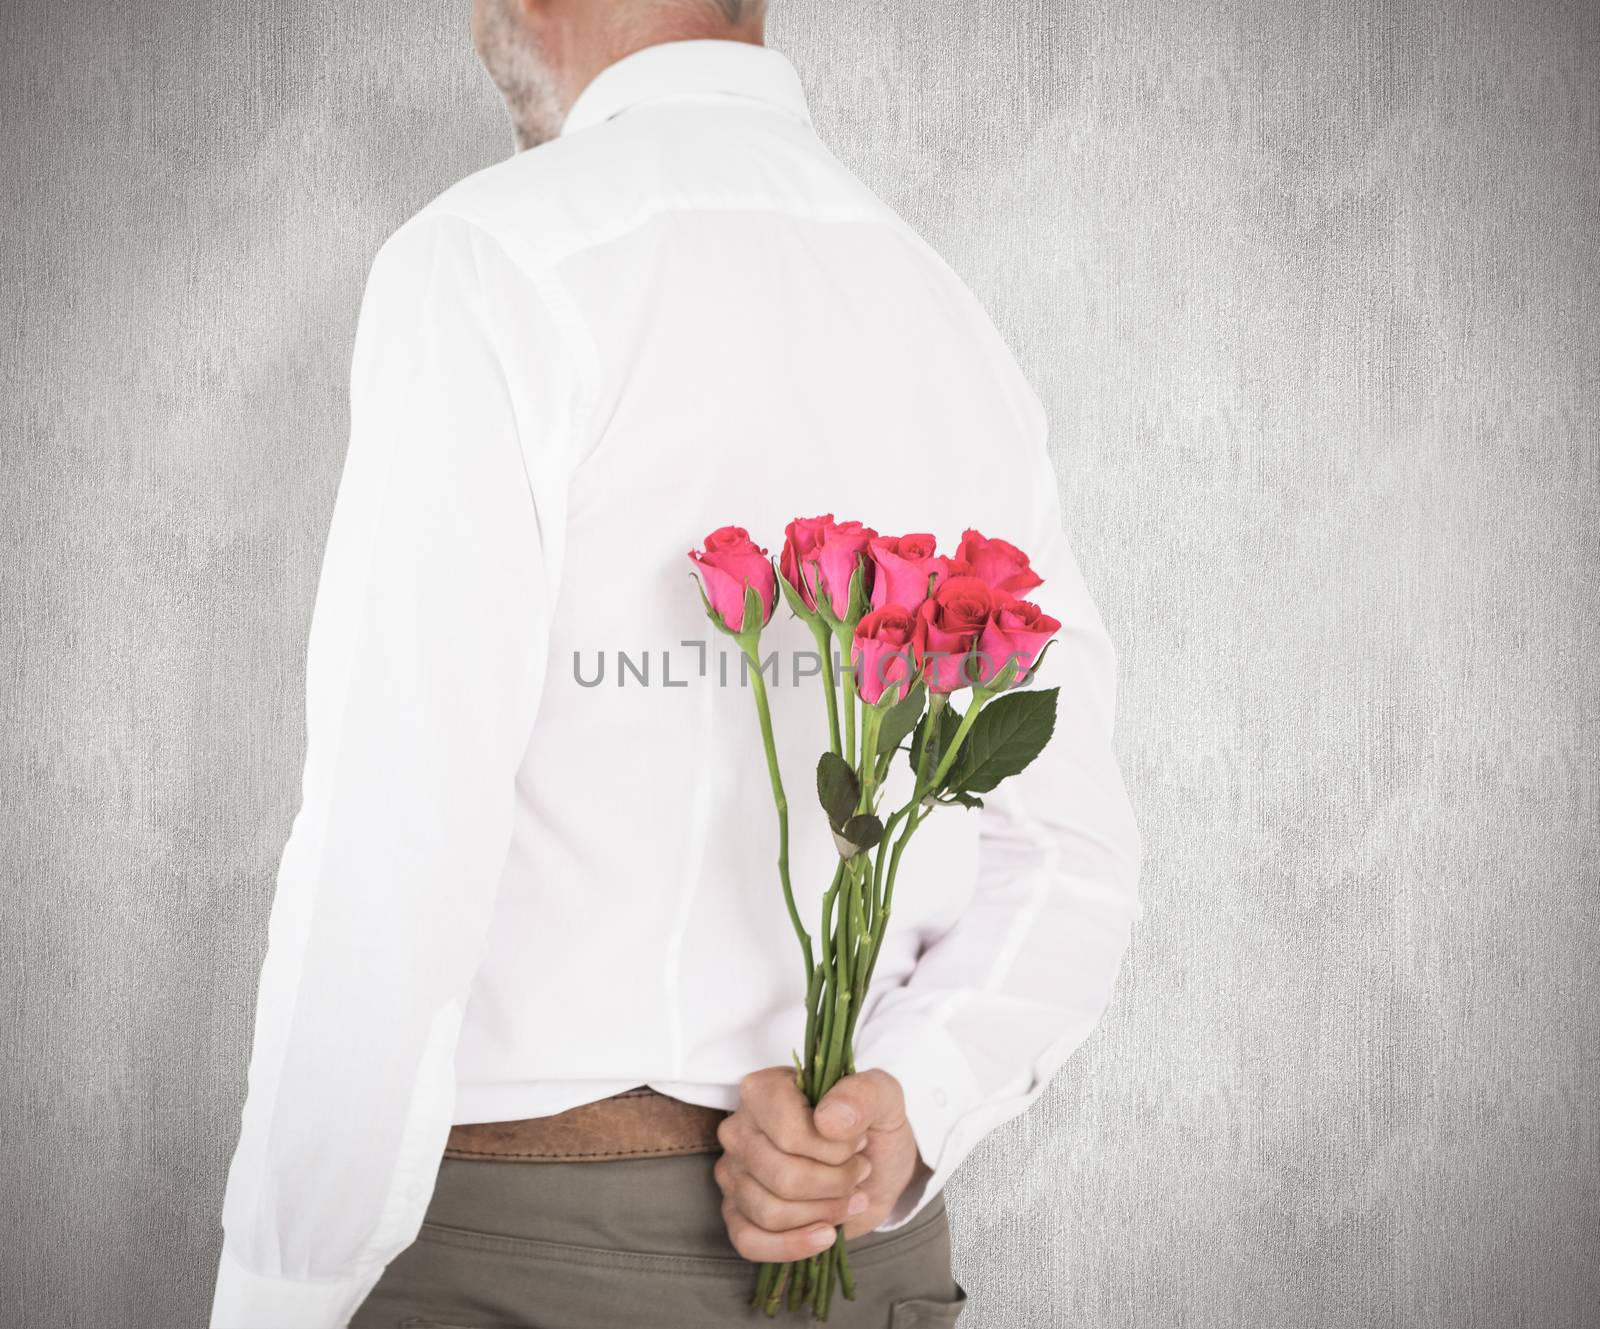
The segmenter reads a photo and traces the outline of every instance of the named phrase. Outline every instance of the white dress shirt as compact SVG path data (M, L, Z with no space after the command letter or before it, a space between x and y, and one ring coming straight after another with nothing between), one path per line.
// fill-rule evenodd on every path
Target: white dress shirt
M1026 1109L1104 1011L1136 916L1139 838L1112 749L1115 656L1063 532L1042 407L982 309L944 263L817 140L794 67L771 48L691 40L649 47L603 70L574 104L558 139L468 177L426 206L383 244L366 285L353 355L351 433L309 631L303 797L282 857L260 982L243 1125L226 1190L215 1329L342 1326L421 1226L450 1125L550 1114L643 1083L690 1102L733 1109L744 1073L788 1061L803 1039L804 973L774 870L777 831L754 707L732 642L710 630L684 554L720 525L740 524L776 555L787 520L830 512L892 534L931 531L951 553L967 526L1021 545L1045 580L1030 596L1066 625L1038 683L1061 688L1057 733L1042 757L977 811L939 810L910 843L857 1045L856 1066L897 1076L930 1178L904 1196L882 1227L908 1222L987 1132ZM795 896L813 934L837 852L810 791L828 729L817 679L801 678L813 640L781 604L762 646L781 655L772 708L791 805ZM885 805L903 802L910 774L900 760Z

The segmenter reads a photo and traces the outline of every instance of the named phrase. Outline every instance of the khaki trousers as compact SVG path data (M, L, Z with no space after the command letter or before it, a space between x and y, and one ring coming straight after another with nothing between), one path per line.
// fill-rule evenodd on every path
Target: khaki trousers
M394 1259L350 1323L350 1329L717 1329L787 1323L798 1329L811 1323L809 1306L793 1313L784 1308L771 1320L748 1305L757 1267L738 1256L728 1239L713 1171L715 1152L680 1156L567 1163L444 1159L417 1241ZM942 1192L903 1229L855 1238L849 1246L858 1295L849 1302L835 1288L828 1324L836 1329L944 1329L957 1323L967 1296L952 1276L950 1234Z

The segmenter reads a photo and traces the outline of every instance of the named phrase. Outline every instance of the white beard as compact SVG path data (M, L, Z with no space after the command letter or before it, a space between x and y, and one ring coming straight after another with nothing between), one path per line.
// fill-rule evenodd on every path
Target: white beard
M480 58L507 105L518 150L530 149L557 136L565 115L551 70L526 33L510 18L505 0L492 0L485 5L478 43Z

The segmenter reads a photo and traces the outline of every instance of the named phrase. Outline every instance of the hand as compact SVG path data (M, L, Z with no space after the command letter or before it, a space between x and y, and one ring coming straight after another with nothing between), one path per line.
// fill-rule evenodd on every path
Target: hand
M835 1224L844 1223L846 1239L872 1231L884 1220L922 1163L904 1111L904 1096L898 1081L886 1071L873 1069L842 1078L812 1111L791 1067L778 1066L747 1074L740 1083L740 1106L720 1123L717 1134L724 1151L713 1172L724 1196L722 1210L735 1250L754 1262L807 1259L833 1243Z

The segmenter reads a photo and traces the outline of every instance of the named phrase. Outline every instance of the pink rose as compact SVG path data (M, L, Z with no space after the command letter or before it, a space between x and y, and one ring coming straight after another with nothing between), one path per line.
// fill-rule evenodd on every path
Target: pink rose
M997 591L1020 593L1042 584L1042 579L1032 570L1028 556L1013 545L1001 539L988 539L975 530L965 530L957 556L971 566L972 574Z
M762 605L762 627L770 620L777 598L776 577L766 550L753 543L744 527L725 526L706 536L703 551L691 551L688 555L700 576L704 591L715 615L732 632L742 632L747 585L756 586Z
M811 563L819 559L823 533L835 523L831 513L808 519L795 518L787 525L785 542L780 555L779 566L781 574L800 596L809 609L815 610L816 602L813 588Z
M858 521L835 522L831 513L811 519L794 519L786 529L786 539L780 559L780 572L811 610L817 609L816 563L820 567L821 587L836 618L844 619L849 612L850 584L858 565L865 563L866 588L871 589L872 563L862 558L876 533Z
M994 596L987 584L975 577L951 577L940 582L932 597L923 601L918 610L915 643L917 659L930 692L948 693L970 685L965 669L966 660L989 621L994 607Z
M999 591L995 596L993 610L980 635L978 647L981 684L993 680L1012 659L1016 662L1016 677L1020 678L1032 667L1048 642L1061 628L1061 623L1045 613L1036 605Z
M937 555L935 538L930 534L917 533L896 537L873 538L869 544L870 557L876 567L872 589L872 608L877 609L892 604L914 611L928 599L929 576L943 576L949 561Z
M867 704L876 704L886 692L898 690L897 700L904 700L916 677L913 642L917 626L915 614L897 605L890 605L863 616L855 631L852 654L858 694Z

